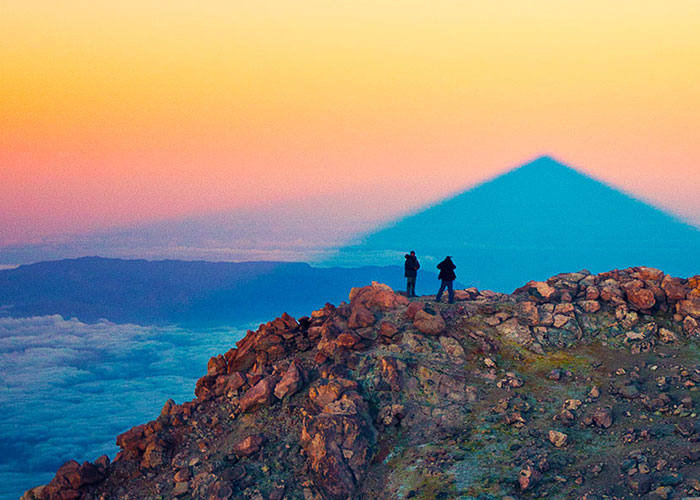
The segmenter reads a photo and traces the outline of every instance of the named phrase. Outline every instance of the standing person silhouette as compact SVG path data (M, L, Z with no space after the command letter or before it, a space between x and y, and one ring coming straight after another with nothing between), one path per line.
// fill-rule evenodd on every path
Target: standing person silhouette
M450 256L447 256L442 262L437 265L437 267L440 271L438 278L442 281L436 297L436 302L440 302L443 293L446 287L448 290L448 300L450 304L454 303L453 281L457 278L453 270L456 269L456 265L452 261Z
M415 286L417 275L417 270L421 267L417 258L414 251L411 251L410 254L405 254L405 276L407 279L407 297L416 297L415 290Z

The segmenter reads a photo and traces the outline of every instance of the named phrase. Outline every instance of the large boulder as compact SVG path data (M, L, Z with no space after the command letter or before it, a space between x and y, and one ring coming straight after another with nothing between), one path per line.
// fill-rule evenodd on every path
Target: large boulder
M303 384L303 380L302 373L297 362L296 361L292 361L282 378L275 387L274 394L278 399L283 399L291 396L299 390Z
M373 311L389 311L395 309L400 306L407 305L409 302L407 298L397 294L388 286L384 284L373 282L371 286L356 288L352 288L349 296L351 308L362 305Z
M368 415L368 409L361 397L353 390L342 398L326 406L325 410L317 415L305 417L300 440L309 464L315 484L321 491L325 500L347 500L355 497L356 488L362 481L375 453L377 434Z
M376 320L374 313L369 308L362 304L357 304L352 306L351 313L348 323L348 327L355 329L368 327L373 325Z
M644 310L650 309L657 303L653 292L647 288L641 288L631 287L627 292L627 297L630 304L639 309Z
M251 411L259 407L268 405L272 400L273 389L272 388L271 382L268 378L264 378L246 392L239 402L241 411L246 412Z
M431 335L440 335L446 328L446 324L439 311L436 311L432 314L424 310L420 310L415 314L413 323L414 327L424 334Z
M700 298L693 297L692 299L679 301L676 306L678 313L683 316L689 316L696 319L700 318Z
M538 325L540 321L540 317L538 309L536 303L532 301L524 301L519 304L518 311L519 317L523 320L525 324L532 326Z
M513 292L517 295L523 294L538 302L547 302L552 298L556 291L556 289L548 283L540 281L530 281L524 286L518 289Z
M661 284L661 289L665 292L668 302L676 302L682 300L686 298L687 290L680 279L669 276L665 276Z

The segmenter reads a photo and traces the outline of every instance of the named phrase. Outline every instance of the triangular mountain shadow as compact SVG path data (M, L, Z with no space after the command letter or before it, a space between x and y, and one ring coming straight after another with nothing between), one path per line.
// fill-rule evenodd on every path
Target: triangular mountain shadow
M670 215L587 176L548 157L542 157L419 212L402 218L340 250L333 262L353 265L401 262L404 253L411 249L416 251L425 268L434 269L435 264L446 255L453 255L460 281L481 287L508 292L532 278L544 278L560 272L586 269L595 272L640 265L659 267L669 274L688 276L700 273L700 231Z

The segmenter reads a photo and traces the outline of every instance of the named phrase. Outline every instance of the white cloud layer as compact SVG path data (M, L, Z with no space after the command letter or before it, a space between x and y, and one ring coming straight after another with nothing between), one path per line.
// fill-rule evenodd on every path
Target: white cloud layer
M27 488L48 482L62 463L68 459L93 460L104 453L113 457L117 450L115 443L116 435L133 426L154 419L167 399L174 398L178 403L192 399L196 379L205 374L208 359L229 349L246 332L239 328L222 328L203 331L193 331L175 327L153 327L112 323L105 320L91 325L54 315L28 318L0 318L0 441L4 450L0 457L0 499L17 499Z

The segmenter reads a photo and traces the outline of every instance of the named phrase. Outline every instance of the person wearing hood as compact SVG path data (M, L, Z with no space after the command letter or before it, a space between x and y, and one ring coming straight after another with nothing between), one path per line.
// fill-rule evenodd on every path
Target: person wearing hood
M440 271L438 278L442 281L436 297L436 302L440 302L443 293L446 287L448 290L448 299L449 303L454 303L454 299L453 282L456 278L454 270L456 266L449 255L444 260L437 265L437 267Z
M414 251L411 251L410 254L405 254L405 276L407 279L407 297L416 297L415 290L415 285L417 276L417 272L420 267L420 265Z

